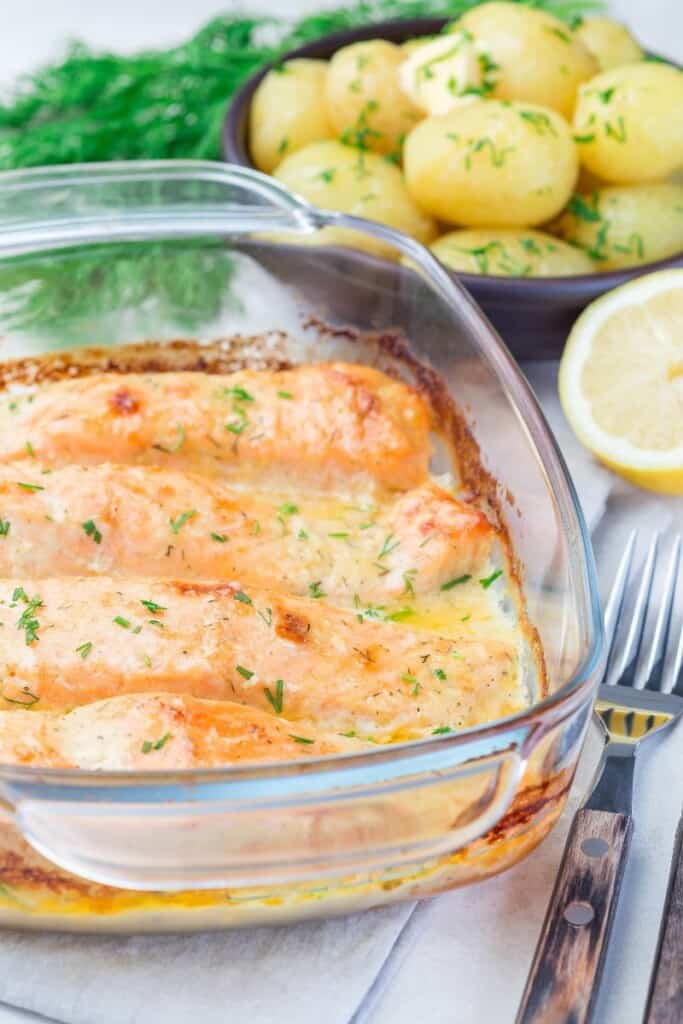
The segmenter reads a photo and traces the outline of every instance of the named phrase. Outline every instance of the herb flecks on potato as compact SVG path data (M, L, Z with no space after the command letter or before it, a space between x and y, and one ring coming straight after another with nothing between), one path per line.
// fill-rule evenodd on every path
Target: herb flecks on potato
M615 270L648 263L674 255L683 249L683 186L670 183L660 183L634 186L606 187L589 194L574 196L554 229L557 234L572 244L580 247L590 256L598 270Z
M277 66L268 72L257 88L251 103L249 125L249 147L252 158L258 169L270 174L286 155L293 153L312 142L334 137L334 132L328 119L323 97L323 90L327 75L327 63L321 60L296 59Z
M437 239L430 247L433 253L448 267L459 272L514 277L537 277L560 276L592 273L595 268L591 259L586 252L544 232L532 230L493 228L470 230L466 229L450 232Z
M683 205L679 186L667 183L683 166L683 72L644 54L625 26L605 17L559 18L535 5L495 0L474 6L435 36L410 39L400 45L378 38L339 48L330 61L294 60L271 70L257 91L251 113L251 148L255 162L318 207L360 216L398 229L431 247L444 264L457 271L506 276L558 276L615 270L663 259L683 250ZM329 226L307 237L303 244L349 245L392 259L400 255L391 244L347 228Z
M603 72L583 85L580 89L573 120L574 138L579 147L581 164L608 183L631 184L665 178L683 165L683 72L666 64L643 61Z
M479 100L439 117L426 118L407 137L404 149L405 176L409 192L423 210L449 224L469 226L530 226L539 225L557 215L570 197L578 177L578 159L568 123L553 110L529 104Z
M324 95L328 116L337 136L347 144L384 154L399 154L403 138L419 119L421 114L400 87L398 70L405 57L400 47L379 39L353 44L337 51L329 63Z
M275 171L275 177L292 190L319 207L368 218L401 230L424 243L431 241L436 235L436 226L431 218L420 210L407 191L401 172L390 162L374 153L333 141L327 141L313 144L286 158Z
M454 25L454 30L467 30L498 66L496 85L493 94L496 98L529 102L552 108L570 119L579 85L597 73L598 63L566 23L547 12L531 9L523 4L508 2L491 2L471 9Z

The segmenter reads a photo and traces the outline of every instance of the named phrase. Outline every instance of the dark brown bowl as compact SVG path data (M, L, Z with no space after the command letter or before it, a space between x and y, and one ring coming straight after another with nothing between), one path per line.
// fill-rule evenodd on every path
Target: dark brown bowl
M625 270L575 276L536 278L514 278L449 272L467 288L519 360L558 357L561 353L568 333L578 314L594 299L605 292L633 278L654 270L683 266L683 253L672 257ZM386 21L330 34L282 55L281 60L303 57L328 59L340 48L355 42L380 38L399 44L417 36L436 34L452 19L425 18ZM226 115L223 127L223 156L227 162L253 168L247 142L248 115L252 97L258 85L272 65L268 65L248 79L234 96Z

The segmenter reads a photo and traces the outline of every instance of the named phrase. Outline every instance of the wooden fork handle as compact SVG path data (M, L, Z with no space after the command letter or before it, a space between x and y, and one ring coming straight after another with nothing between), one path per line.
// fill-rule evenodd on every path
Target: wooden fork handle
M651 985L645 1024L679 1024L683 1019L683 818L680 819L676 836L669 885Z
M517 1024L585 1024L590 1021L631 837L633 820L628 815L583 808L573 818L565 851L517 1018Z

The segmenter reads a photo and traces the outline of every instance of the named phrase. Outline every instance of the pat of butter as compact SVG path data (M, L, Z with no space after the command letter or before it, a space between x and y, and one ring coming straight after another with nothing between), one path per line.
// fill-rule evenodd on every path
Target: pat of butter
M417 107L429 115L445 114L459 104L480 98L490 86L488 78L491 62L482 54L470 33L456 30L418 46L401 64L398 71L401 88Z

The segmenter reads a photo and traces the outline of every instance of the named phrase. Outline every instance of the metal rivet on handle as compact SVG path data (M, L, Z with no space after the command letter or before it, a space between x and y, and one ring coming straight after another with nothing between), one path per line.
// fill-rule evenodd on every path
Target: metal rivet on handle
M595 915L593 907L589 904L585 902L574 901L565 908L563 915L566 921L575 926L584 926L590 923L593 919Z
M586 838L581 845L581 851L587 856L593 858L604 856L609 851L609 845L603 838Z

